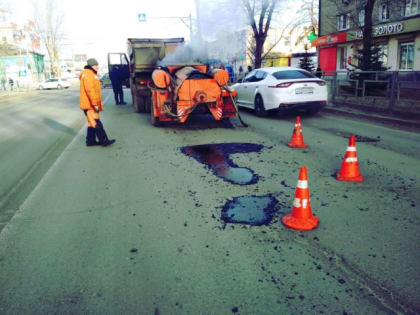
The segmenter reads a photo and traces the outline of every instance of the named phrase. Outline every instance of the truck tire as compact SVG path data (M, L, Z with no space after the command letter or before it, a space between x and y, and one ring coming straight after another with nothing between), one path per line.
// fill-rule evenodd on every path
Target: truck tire
M145 106L144 99L143 97L139 97L136 95L134 95L133 99L133 103L135 111L138 113L144 113L145 111Z
M154 126L158 126L160 125L160 121L159 118L154 116L154 109L152 105L150 112L151 122L151 124Z
M152 104L152 97L146 97L144 98L145 100L145 111L146 113L150 113Z

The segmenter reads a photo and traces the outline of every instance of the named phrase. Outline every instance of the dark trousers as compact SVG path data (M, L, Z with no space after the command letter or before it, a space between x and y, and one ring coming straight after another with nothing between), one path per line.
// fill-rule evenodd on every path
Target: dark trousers
M113 83L112 86L114 94L116 104L122 104L124 101L123 91L122 84L118 83Z

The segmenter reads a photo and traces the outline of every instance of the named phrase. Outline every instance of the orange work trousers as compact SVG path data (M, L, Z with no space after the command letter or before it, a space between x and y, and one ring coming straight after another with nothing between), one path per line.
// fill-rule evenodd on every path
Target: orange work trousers
M88 127L91 127L96 128L97 122L96 124L96 120L99 120L99 112L98 112L95 110L84 110L84 112L86 116L88 124Z

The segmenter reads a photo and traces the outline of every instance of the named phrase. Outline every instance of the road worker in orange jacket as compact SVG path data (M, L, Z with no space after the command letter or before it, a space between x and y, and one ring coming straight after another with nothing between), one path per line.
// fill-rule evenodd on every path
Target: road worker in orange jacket
M98 61L92 58L87 60L87 64L80 75L80 108L83 110L88 122L88 126L86 140L86 145L89 146L97 145L108 146L114 143L114 139L108 139L107 135L99 118L99 112L103 110L100 81L97 73L99 69ZM99 142L95 141L97 136Z

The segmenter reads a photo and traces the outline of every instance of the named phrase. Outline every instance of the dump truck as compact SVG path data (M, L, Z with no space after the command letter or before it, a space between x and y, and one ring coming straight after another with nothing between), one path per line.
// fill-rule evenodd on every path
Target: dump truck
M151 116L151 121L154 126L158 125L162 122L173 121L184 123L191 114L205 114L210 113L215 120L226 120L237 115L237 109L235 103L236 92L228 86L229 76L227 70L217 69L210 72L207 65L199 64L184 64L182 65L171 65L154 70L152 74L152 80L148 85L152 91Z
M127 50L128 56L124 53L108 53L108 70L110 71L114 65L119 65L123 76L128 80L128 86L130 86L132 96L133 104L135 111L140 113L149 112L151 107L151 100L152 92L148 86L151 79L152 72L156 69L158 62L164 58L168 54L174 51L179 46L184 44L184 38L155 39L147 38L141 39L129 38L127 41Z

